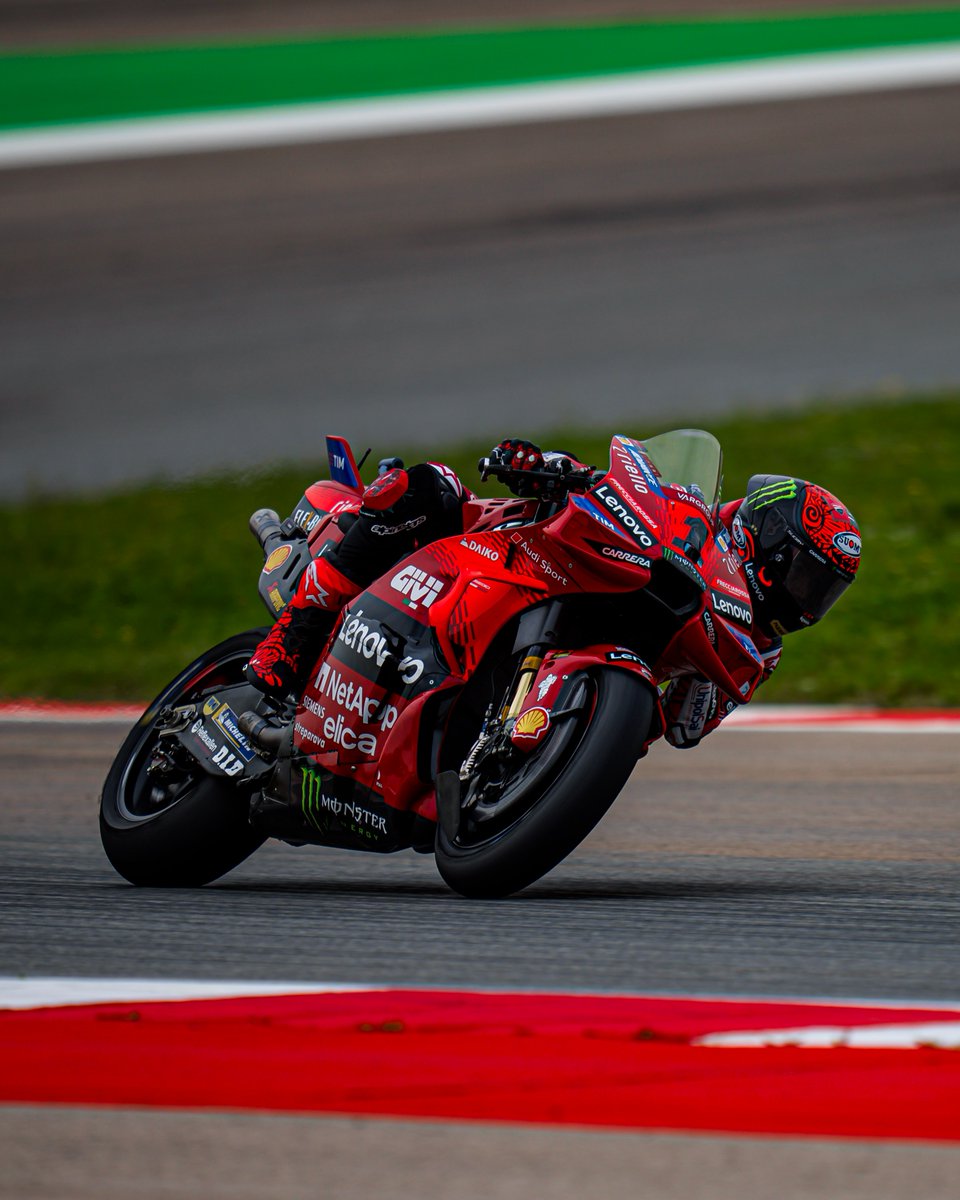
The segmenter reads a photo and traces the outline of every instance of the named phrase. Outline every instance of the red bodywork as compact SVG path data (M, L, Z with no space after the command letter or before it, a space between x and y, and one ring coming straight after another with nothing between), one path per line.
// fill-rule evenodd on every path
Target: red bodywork
M652 663L626 647L598 640L585 629L578 645L547 654L517 720L513 744L531 749L549 733L551 704L565 675L600 666L632 672L647 683L658 701L648 743L664 732L658 685L674 676L696 672L716 683L730 705L747 702L761 678L761 661L750 635L753 619L746 580L724 530L696 493L676 485L661 485L639 442L620 436L612 440L609 473L584 495L573 495L559 512L532 524L538 501L470 500L464 510L466 533L428 544L400 562L349 605L319 662L297 713L293 747L321 772L344 779L393 808L436 819L434 788L424 750L453 708L448 703L470 678L497 634L521 613L544 600L633 593L649 587L655 574L681 586L689 609ZM305 496L318 516L309 531L313 554L338 533L336 515L359 507L359 492L338 483L318 483Z

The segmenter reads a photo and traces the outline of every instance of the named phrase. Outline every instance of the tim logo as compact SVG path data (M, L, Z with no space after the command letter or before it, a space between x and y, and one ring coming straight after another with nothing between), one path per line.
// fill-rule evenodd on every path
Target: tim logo
M391 581L391 587L405 597L405 602L412 608L422 607L429 608L439 595L444 585L442 581L430 576L419 568L408 566L394 575Z

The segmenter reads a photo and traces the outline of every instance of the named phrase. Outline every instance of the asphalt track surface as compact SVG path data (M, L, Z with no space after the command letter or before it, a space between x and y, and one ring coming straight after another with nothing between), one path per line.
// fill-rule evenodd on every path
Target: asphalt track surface
M95 798L124 730L119 726L0 726L0 960L4 974L392 982L508 988L957 1000L960 971L960 821L955 802L960 776L955 735L721 732L691 754L656 746L598 829L568 861L519 897L501 902L463 902L445 889L429 857L362 855L270 844L219 883L198 891L134 890L117 878L101 854ZM393 1196L577 1198L600 1187L603 1197L681 1197L686 1200L734 1200L755 1195L846 1200L953 1196L960 1153L955 1147L889 1142L635 1134L377 1120L10 1107L0 1110L0 1141L6 1149L0 1196L29 1200L83 1200L87 1197L364 1197L382 1190Z
M955 735L722 732L691 754L656 746L606 818L573 858L519 897L499 902L466 902L447 890L428 855L380 856L269 844L217 884L201 890L135 890L118 879L101 852L96 821L97 792L123 731L118 727L0 726L0 840L5 868L0 893L0 960L4 974L284 980L533 989L956 1001L960 988L960 818L956 806L960 769Z
M9 173L0 194L0 496L14 499L34 489L87 489L281 459L317 462L323 432L340 432L376 450L587 424L630 431L709 419L719 413L885 389L938 387L960 380L960 87L813 101Z

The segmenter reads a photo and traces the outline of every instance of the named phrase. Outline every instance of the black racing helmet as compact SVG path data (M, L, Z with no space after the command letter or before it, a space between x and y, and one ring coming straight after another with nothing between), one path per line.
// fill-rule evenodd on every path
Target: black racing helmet
M732 536L750 586L755 613L760 626L772 634L782 635L814 624L822 618L854 580L860 562L861 542L858 525L849 510L832 494L815 484L796 478L777 475L755 475L749 480L746 494L733 520Z

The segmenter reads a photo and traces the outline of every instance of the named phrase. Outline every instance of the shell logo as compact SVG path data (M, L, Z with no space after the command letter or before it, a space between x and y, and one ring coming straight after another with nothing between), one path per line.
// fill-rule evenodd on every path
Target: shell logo
M292 552L292 547L289 543L277 548L269 555L264 564L262 571L263 574L268 574L275 570L285 562Z
M537 742L550 725L550 719L548 712L542 707L535 707L528 710L520 716L514 727L513 738L527 739Z

